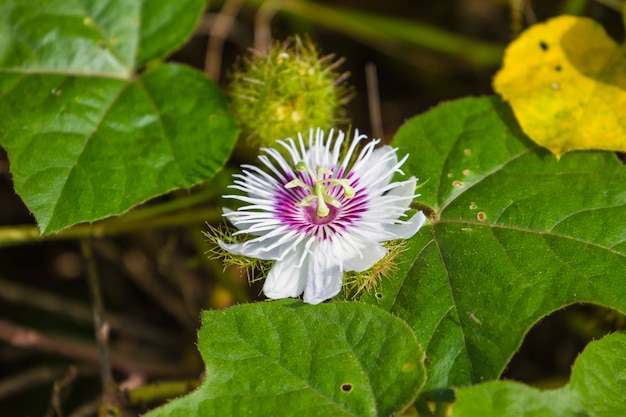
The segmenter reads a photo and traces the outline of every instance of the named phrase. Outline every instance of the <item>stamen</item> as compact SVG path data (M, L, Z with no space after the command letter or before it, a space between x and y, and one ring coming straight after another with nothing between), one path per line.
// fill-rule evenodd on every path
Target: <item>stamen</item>
M313 183L313 188L299 179L294 179L283 186L288 189L297 187L301 187L310 193L295 205L301 207L306 207L313 206L317 201L317 215L321 217L327 216L330 212L328 205L338 208L341 207L341 203L329 194L330 189L336 186L343 188L343 195L347 198L351 198L355 196L355 190L350 184L350 180L345 178L323 178L326 176L332 176L332 171L326 167L318 166L315 173L304 161L300 161L295 167L298 172L304 172L308 173Z
M316 175L315 174L308 166L304 161L300 161L296 166L296 170L297 170L300 172L308 172L311 178L315 180L316 179Z
M334 185L342 187L344 191L344 196L348 198L350 198L354 197L355 193L355 192L354 188L350 186L350 181L347 179L337 179L331 178L333 179L326 180L329 184L334 186Z
M301 187L306 189L311 190L311 187L306 184L299 179L295 179L284 185L284 187L288 189L297 187Z

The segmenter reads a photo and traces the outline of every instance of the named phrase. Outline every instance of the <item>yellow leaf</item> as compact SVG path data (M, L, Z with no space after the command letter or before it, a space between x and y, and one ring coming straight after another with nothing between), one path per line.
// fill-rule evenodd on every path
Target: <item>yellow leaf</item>
M547 148L558 157L569 151L594 149L626 151L626 50L615 43L605 32L601 25L589 19L570 16L561 16L540 24L534 25L522 33L506 50L503 67L495 76L493 87L511 106L519 123L526 134L538 144Z

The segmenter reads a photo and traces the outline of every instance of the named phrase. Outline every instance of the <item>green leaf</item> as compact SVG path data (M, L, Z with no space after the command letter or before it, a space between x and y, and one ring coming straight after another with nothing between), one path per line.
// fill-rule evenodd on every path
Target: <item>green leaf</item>
M588 414L578 414L582 408L575 397L571 396L569 390L561 389L542 392L537 389L512 381L493 381L470 387L456 390L457 400L453 407L452 417L472 417L476 416L487 417L581 417L588 417Z
M410 121L400 129L394 144L411 155L403 169L407 174L419 176L421 197L416 200L431 216L431 223L408 242L408 248L402 255L397 273L383 281L376 294L363 297L368 302L377 304L405 320L414 330L427 355L428 380L424 391L434 391L476 383L497 378L533 324L551 312L576 302L592 302L626 312L626 224L623 219L626 212L626 169L611 152L573 152L559 160L527 139L521 132L508 107L496 98L479 98L447 103Z
M599 417L610 417L624 414L624 392L626 392L626 360L623 353L626 349L626 333L618 333L607 336L599 341L590 343L574 364L570 384L557 390L541 391L518 383L507 381L490 382L456 390L457 399L453 411L453 417L472 417L476 416L489 417L574 417L578 416Z
M626 386L626 344L626 332L609 335L598 341L589 344L574 365L569 387L578 398L585 409L589 411L590 416L606 417L624 414L624 409Z
M135 70L150 59L161 58L183 45L197 25L205 6L205 0L182 0L174 2L167 0L48 0L40 2L29 2L21 0L4 0L0 5L0 66L2 72L79 74L87 76L99 75L114 78L130 78Z
M192 32L204 8L204 0L161 1L119 0L72 2L53 0L42 3L11 0L0 4L0 114L0 143L8 152L16 191L33 213L43 233L50 233L80 222L91 221L122 213L150 198L181 187L189 187L212 177L224 165L236 138L237 129L220 90L200 72L175 64L160 65L139 73L146 61L161 58L185 42Z
M413 333L405 323L380 309L366 304L340 302L314 306L291 300L237 306L224 311L204 311L202 318L203 326L199 333L198 346L206 365L206 379L198 390L151 412L145 416L223 416L227 415L334 416L388 416L400 411L414 401L424 381L423 353Z

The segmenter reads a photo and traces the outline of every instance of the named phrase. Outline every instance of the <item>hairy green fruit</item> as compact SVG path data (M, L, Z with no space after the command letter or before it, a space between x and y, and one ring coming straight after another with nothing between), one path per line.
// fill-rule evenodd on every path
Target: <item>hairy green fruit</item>
M350 100L349 89L342 84L349 74L336 71L344 59L335 60L333 55L320 56L319 51L311 41L295 37L282 43L278 43L267 53L253 51L234 74L230 90L230 95L232 108L241 126L244 139L252 146L272 146L276 140L294 136L299 132L306 132L311 128L330 128L344 121L345 113L343 106Z

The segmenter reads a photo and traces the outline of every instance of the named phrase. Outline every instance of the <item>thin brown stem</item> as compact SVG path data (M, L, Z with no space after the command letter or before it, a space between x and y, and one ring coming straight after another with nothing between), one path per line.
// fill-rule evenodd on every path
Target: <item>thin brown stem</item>
M8 397L37 386L49 383L60 377L66 372L66 368L43 366L26 370L24 370L16 375L12 375L0 380L0 401Z
M207 49L205 59L205 72L215 83L219 83L223 48L224 42L228 35L233 25L236 16L240 10L243 4L243 0L226 0L219 14L216 16L210 29Z
M372 136L375 138L382 138L384 133L383 129L378 80L376 64L370 62L366 64L365 69L367 89L368 99L368 104L372 130Z
M537 17L534 11L531 0L524 0L523 3L523 8L526 21L528 25L532 25L536 23L537 23Z
M93 310L94 324L96 339L100 361L102 385L104 390L114 385L109 359L108 345L109 325L105 318L104 307L99 281L91 244L86 238L81 241L81 249L86 264L87 278L93 305Z
M180 298L178 293L172 290L171 286L164 285L159 278L153 264L143 250L137 248L129 250L123 253L115 246L107 242L101 241L96 247L99 253L114 263L123 265L126 270L135 283L147 294L159 303L170 315L178 320L181 324L189 329L195 329L197 322L196 313L190 314L185 305Z
M84 341L63 337L46 335L34 329L19 325L0 318L0 340L13 346L56 354L76 360L92 363L99 363L98 349L92 344ZM128 374L138 373L158 377L181 377L197 375L198 370L179 365L167 365L161 360L149 362L129 356L112 348L110 358L110 363L112 368Z
M271 22L277 11L275 2L271 1L267 1L259 8L255 16L254 31L255 29L255 50L261 53L268 53L272 46Z
M84 323L93 323L93 312L86 304L64 296L47 291L43 291L18 283L19 279L12 281L0 278L0 299L17 304L29 306L47 312L70 318L73 322ZM112 329L121 334L128 335L165 347L175 347L179 345L172 333L162 330L114 313L107 312L107 317Z
M61 378L57 379L53 385L49 409L45 417L61 417L64 415L63 410L63 402L66 396L68 389L75 380L78 375L78 371L74 366L70 366Z

